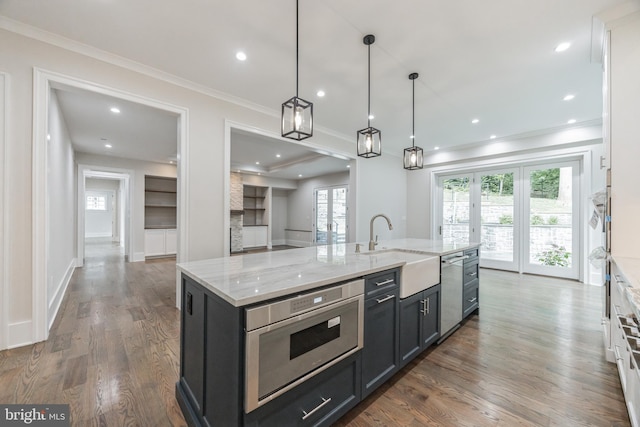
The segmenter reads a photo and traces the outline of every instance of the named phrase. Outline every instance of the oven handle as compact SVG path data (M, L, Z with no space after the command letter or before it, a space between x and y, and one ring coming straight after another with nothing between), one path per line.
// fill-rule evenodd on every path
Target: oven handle
M326 398L321 397L321 398L323 402L319 404L319 405L309 412L303 411L305 410L302 411L304 415L301 420L305 420L319 410L326 405L331 402L332 398L324 399Z

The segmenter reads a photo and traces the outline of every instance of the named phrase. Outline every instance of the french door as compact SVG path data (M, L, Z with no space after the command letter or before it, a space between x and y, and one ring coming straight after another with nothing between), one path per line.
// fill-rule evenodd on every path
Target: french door
M336 186L336 187L317 188L314 193L315 198L314 207L315 218L314 229L314 237L315 243L319 245L339 243L345 243L347 240L348 227L347 220L347 198L348 190L346 186Z
M492 268L578 279L579 272L579 162L565 162L561 163L486 170L465 174L443 175L438 178L438 199L440 206L436 214L436 227L434 234L450 245L463 244L468 241L481 243L481 266Z

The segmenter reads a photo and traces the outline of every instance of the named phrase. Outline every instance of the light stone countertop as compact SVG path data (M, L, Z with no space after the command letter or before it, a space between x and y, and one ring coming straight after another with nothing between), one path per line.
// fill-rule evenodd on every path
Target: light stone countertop
M631 305L632 308L637 319L640 319L640 258L618 257L613 257L614 261L628 281L629 286L626 290L626 296Z
M356 243L329 245L267 252L181 263L177 265L177 269L234 306L239 307L316 288L322 286L401 266L430 257L444 255L471 248L478 247L479 243L471 243L455 245L445 244L441 241L422 239L396 239L398 240L381 241L375 251L367 251L368 243L361 243L361 253L355 253Z

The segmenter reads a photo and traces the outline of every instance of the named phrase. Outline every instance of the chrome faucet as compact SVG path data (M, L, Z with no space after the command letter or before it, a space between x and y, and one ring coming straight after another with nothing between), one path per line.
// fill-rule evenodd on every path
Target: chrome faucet
M387 222L390 231L394 229L390 220L386 215L382 214L376 214L371 218L370 223L370 232L369 249L370 251L375 250L375 246L378 244L377 241L377 235L375 242L373 239L373 226L374 220L378 217L383 217Z

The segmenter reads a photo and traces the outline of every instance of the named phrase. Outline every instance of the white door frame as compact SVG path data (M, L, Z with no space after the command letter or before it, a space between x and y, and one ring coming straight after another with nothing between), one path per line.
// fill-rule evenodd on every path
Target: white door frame
M317 246L317 195L319 190L328 190L328 197L329 201L328 206L328 213L331 218L331 229L326 231L328 232L326 244L334 244L332 235L333 221L333 189L340 188L345 188L346 192L346 211L345 228L346 226L345 235L345 242L349 243L349 230L350 226L349 221L349 184L338 184L340 185L323 186L314 188L313 193L313 203L312 210L313 216L312 239L313 244Z
M10 264L6 258L8 255L8 249L10 246L6 232L8 229L8 215L6 211L5 196L8 191L8 181L7 164L5 152L5 140L7 140L8 114L9 110L8 103L8 91L9 77L5 72L0 72L0 178L2 182L0 186L0 297L0 351L8 348L9 344L8 340L9 316L9 291L8 286L9 280L9 276L7 271Z
M115 97L177 114L178 125L177 146L178 158L177 177L179 188L177 200L178 244L177 263L188 259L188 204L189 198L187 181L189 136L188 132L189 114L188 109L133 93L124 91L74 77L34 67L33 105L32 177L32 342L46 340L49 334L48 315L47 269L49 232L48 225L47 152L46 138L47 134L50 91L57 86L69 86ZM176 305L180 307L180 275L176 270Z
M85 213L86 179L93 177L116 179L124 183L126 197L123 197L121 202L124 206L125 217L120 219L125 223L124 253L128 262L133 261L134 233L131 233L134 223L134 205L132 202L134 195L135 172L130 170L100 166L78 164L77 171L77 198L78 202L77 213L78 218L77 225L77 244L76 267L81 267L84 265L85 245Z

